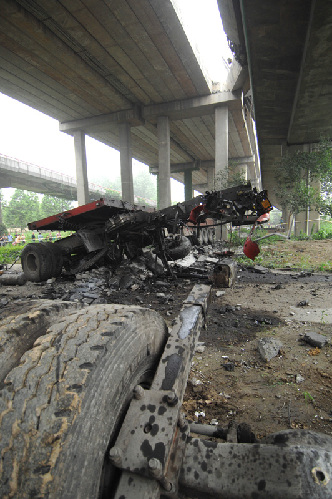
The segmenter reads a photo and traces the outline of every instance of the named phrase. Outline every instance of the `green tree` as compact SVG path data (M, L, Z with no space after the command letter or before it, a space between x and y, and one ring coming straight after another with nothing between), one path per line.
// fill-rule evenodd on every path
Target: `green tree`
M38 195L34 193L16 189L7 206L4 207L3 214L4 221L7 227L16 228L20 228L22 231L28 223L39 219L39 202Z
M309 207L322 211L324 206L331 206L330 198L331 200L332 176L332 142L328 140L324 139L311 152L299 151L293 154L287 154L283 157L277 170L277 186L276 193L282 207L287 209L291 215L295 215L305 210ZM315 187L320 181L321 189Z
M134 192L135 196L154 201L157 199L157 194L156 179L151 175L147 172L143 171L136 174L133 179L134 188ZM99 179L99 183L106 188L106 196L117 199L121 199L121 190L122 190L120 177L116 177L112 179L108 179L104 178L103 180Z
M8 231L7 232L7 228L4 223L0 222L0 236L6 235Z
M44 195L41 201L40 206L40 218L44 218L73 208L72 202L64 199L48 195Z

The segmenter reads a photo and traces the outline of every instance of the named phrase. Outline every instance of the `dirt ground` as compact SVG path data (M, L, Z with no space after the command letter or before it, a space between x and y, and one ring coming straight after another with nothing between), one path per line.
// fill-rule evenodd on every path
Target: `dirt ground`
M205 345L204 351L195 355L184 405L187 416L196 422L219 425L226 428L231 421L249 423L257 439L287 428L302 428L332 434L332 400L331 396L332 378L331 358L332 314L332 274L304 272L303 267L316 267L332 260L332 241L282 241L262 249L267 264L271 255L285 261L284 270L274 271L255 266L247 270L239 269L236 283L222 295L215 290L206 328L201 334L200 339ZM270 337L280 340L282 344L279 354L269 362L263 361L257 349L258 339ZM304 334L312 331L325 335L331 343L317 350L303 341Z
M247 269L239 266L234 285L230 288L212 288L212 300L205 329L200 334L200 345L194 357L183 408L190 421L227 427L230 422L248 423L257 438L288 428L306 428L332 435L332 399L331 395L332 377L331 359L332 301L332 273L311 272L303 269L310 268L310 261L314 261L316 266L332 260L332 241L282 241L266 248L261 244L262 254L259 264ZM104 284L99 285L103 302L133 303L154 308L162 314L170 327L184 300L196 282L206 282L202 279L192 278L171 279L163 276L139 280L138 275L133 279L127 274L121 277L101 275L105 270L101 270L96 273ZM76 283L61 278L51 285L28 283L23 286L0 286L1 318L27 306L32 298L58 298L71 292ZM257 349L258 339L269 337L280 340L282 345L278 355L268 362L262 359ZM316 349L303 341L304 334L312 331L325 335L330 342L321 349ZM265 267L271 261L271 255L285 262L283 270L273 271ZM209 256L214 256L216 248L210 247L204 251ZM116 286L112 286L112 279L118 279Z

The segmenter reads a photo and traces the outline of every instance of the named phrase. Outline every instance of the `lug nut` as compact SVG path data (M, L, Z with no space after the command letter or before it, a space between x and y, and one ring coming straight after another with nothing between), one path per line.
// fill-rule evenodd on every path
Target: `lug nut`
M134 389L134 398L138 400L142 399L144 396L145 391L141 385L136 385Z
M167 401L168 405L174 407L178 402L178 398L175 392L171 391L167 396Z
M148 462L148 466L150 474L155 478L157 478L161 476L162 472L162 463L156 458L150 458Z

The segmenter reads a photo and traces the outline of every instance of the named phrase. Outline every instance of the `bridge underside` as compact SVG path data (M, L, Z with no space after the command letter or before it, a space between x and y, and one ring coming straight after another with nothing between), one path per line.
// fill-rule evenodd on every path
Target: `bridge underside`
M260 155L263 186L268 189L272 197L278 176L278 163L288 147L300 148L304 145L318 142L323 137L332 138L332 76L331 53L332 23L332 2L324 0L274 0L263 2L259 0L218 0L225 31L234 44L241 64L249 69L252 92L252 106L255 118Z
M61 124L61 130L71 134L80 131L116 149L120 149L120 127L124 123L130 126L132 156L157 171L160 163L160 141L157 124L158 118L166 116L169 120L171 176L183 182L185 175L181 165L191 165L193 187L208 187L209 170L215 166L216 137L215 111L220 106L228 106L228 157L238 162L255 154L246 121L241 92L247 74L245 70L240 72L237 62L233 63L226 83L221 87L212 83L206 75L186 36L173 3L167 0L124 0L115 6L104 0L86 0L82 3L50 0L3 0L1 4L0 31L0 91L58 120Z

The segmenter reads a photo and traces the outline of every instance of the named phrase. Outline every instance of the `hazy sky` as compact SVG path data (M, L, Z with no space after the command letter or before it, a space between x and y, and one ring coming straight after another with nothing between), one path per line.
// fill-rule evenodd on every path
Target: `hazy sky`
M42 166L75 177L75 163L73 137L59 131L59 122L43 114L0 93L0 153ZM216 0L172 0L181 18L192 45L196 47L200 54L200 58L210 77L215 81L220 81L223 77L225 69L221 56L221 47L223 47L224 57L228 57L230 53L227 48L226 38L222 31L222 26ZM88 170L89 179L93 170L94 176L103 176L105 172L101 165L112 164L112 171L116 176L120 175L120 167L119 152L87 136L86 143ZM172 199L179 201L184 199L183 185L172 180ZM133 171L148 170L146 165L133 161ZM3 193L9 195L13 190L3 189Z

